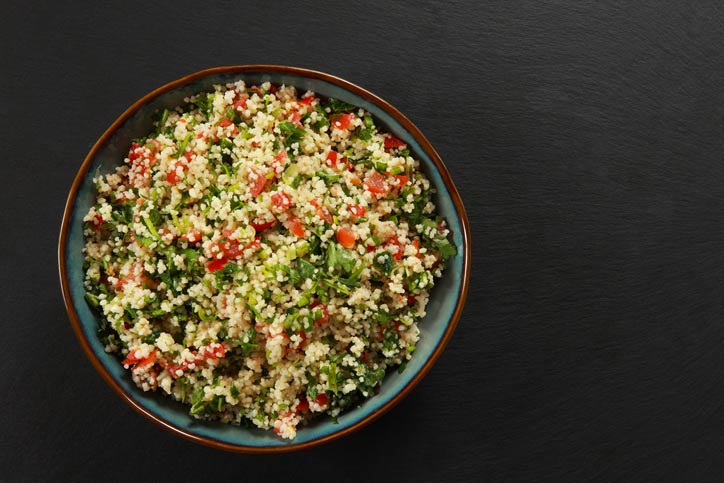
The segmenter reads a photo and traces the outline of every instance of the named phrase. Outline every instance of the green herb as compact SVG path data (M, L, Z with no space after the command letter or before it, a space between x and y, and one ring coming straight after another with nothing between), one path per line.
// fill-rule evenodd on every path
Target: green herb
M446 239L439 239L436 243L438 249L440 253L441 258L444 260L448 258L457 254L456 247L452 244Z
M392 255L389 252L385 251L375 256L374 262L374 266L381 271L384 275L388 276L392 271L394 267L394 260Z
M360 128L357 132L357 137L365 141L367 141L371 140L373 132L372 130L364 128Z
M169 113L168 109L163 109L163 110L157 123L156 124L157 128L156 131L156 135L158 135L162 132L163 128L165 125L168 118Z
M257 332L252 328L247 330L241 338L237 339L233 339L229 341L233 346L240 349L240 356L245 357L252 353L259 346L255 342L257 336Z
M205 407L204 399L204 391L203 387L199 387L193 393L191 402L192 404L190 411L190 415L195 415L199 414L204 411Z
M318 395L318 391L316 386L317 384L317 380L312 374L312 373L307 370L305 373L305 376L308 382L307 386L307 390L306 394L308 399L312 400L316 399Z
M155 329L152 333L141 338L141 342L148 344L154 344L160 335L160 331L156 330Z
M290 149L293 144L301 142L305 135L306 131L302 128L291 122L287 121L284 121L280 123L279 122L278 126L281 132L285 137L284 143L286 148Z
M131 225L133 222L134 213L133 211L135 203L130 201L117 204L112 204L112 211L111 215L112 219L119 223L126 225Z
M311 263L306 260L299 258L301 259L297 259L297 269L301 278L304 279L315 279L315 267Z
M344 248L340 245L335 243L331 243L328 248L326 264L328 269L331 268L338 270L346 274L351 272L354 268L356 261L351 251Z
M183 156L186 151L186 149L189 143L193 137L193 133L190 133L179 143L178 148L176 155L178 157Z
M337 385L337 367L335 363L331 363L323 367L320 371L328 375L327 379L328 385L331 391L336 395L338 390Z
M292 268L286 265L278 264L273 267L275 271L282 271L286 273L291 284L296 286L301 280L302 278L299 271Z
M214 94L199 94L194 102L194 103L202 113L209 117L213 109L213 102Z
M143 219L144 223L155 240L161 240L161 238L159 234L148 216L144 216Z
M432 276L431 278L425 270L413 276L408 285L408 289L411 291L424 290L429 287L432 283Z
M391 175L396 175L404 173L404 171L405 171L403 167L398 166L398 167L393 168L389 171ZM402 197L401 198L404 202L404 197Z
M124 310L131 320L135 320L137 317L137 315L134 309L133 310L130 306L126 306L124 309Z
M363 119L365 127L368 129L371 129L375 127L373 119L370 115L365 115Z
M318 131L322 128L330 125L330 123L326 112L323 107L319 104L315 105L315 110L318 116L318 120L311 126L317 131Z
M209 405L209 408L217 412L220 412L225 401L225 396L220 395L216 395L212 400Z
M100 306L100 302L99 297L89 292L86 292L84 296L85 299L88 304L92 307L98 309Z
M356 106L334 98L330 98L327 102L325 106L329 108L332 113L337 113L349 111L354 110Z
M342 176L329 173L325 170L323 170L319 172L318 171L317 176L321 179L322 179L327 186L329 186L337 182L342 178L340 177Z
M322 282L329 287L344 295L350 295L351 292L348 286L342 283L339 279L329 278L325 278Z
M241 266L233 262L229 262L224 265L223 269L218 271L214 272L215 280L215 284L217 289L221 289L225 283L232 281L235 274L241 270Z
M223 138L220 143L220 146L222 150L227 149L233 152L234 146L233 142L229 139L227 138Z

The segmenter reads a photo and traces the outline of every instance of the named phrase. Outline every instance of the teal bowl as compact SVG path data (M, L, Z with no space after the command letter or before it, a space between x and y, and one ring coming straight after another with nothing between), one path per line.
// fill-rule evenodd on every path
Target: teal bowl
M59 270L64 301L72 326L85 353L102 377L118 395L146 418L177 435L201 444L230 451L249 453L278 453L306 448L344 436L379 417L406 396L429 370L447 345L460 318L467 293L470 271L470 238L469 225L462 201L447 169L430 143L408 119L390 104L360 87L328 74L299 68L265 65L214 67L181 78L151 92L133 104L109 127L92 148L80 167L71 187L65 207L59 241ZM90 310L84 299L82 249L84 245L82 219L93 204L95 194L92 179L95 172L108 173L120 164L134 138L147 134L152 128L152 118L155 111L183 104L184 97L209 89L214 85L241 80L254 84L269 82L294 86L302 90L312 90L322 96L336 98L363 108L372 114L381 125L408 145L437 191L434 200L439 212L448 222L458 254L449 260L447 269L432 291L425 318L420 322L421 335L415 355L401 374L394 371L386 376L378 394L340 416L337 423L323 417L299 429L296 439L290 441L279 438L271 431L243 428L219 423L198 421L189 416L185 406L160 394L144 392L136 387L116 356L106 353L96 334L98 315Z

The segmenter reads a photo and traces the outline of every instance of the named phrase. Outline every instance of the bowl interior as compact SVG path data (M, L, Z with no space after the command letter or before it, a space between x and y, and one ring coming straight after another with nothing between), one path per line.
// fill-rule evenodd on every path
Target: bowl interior
M133 112L95 149L79 186L75 201L69 206L67 240L65 247L65 268L72 307L77 314L82 335L102 367L117 383L124 392L147 412L191 437L195 435L216 442L243 447L285 447L315 441L351 427L383 408L419 374L444 337L458 303L464 296L467 280L465 249L467 229L456 208L452 196L430 156L411 134L393 116L378 105L373 97L363 97L329 81L296 73L276 72L239 72L209 75L192 79L170 90L160 92ZM186 407L159 393L145 393L136 387L116 356L106 353L96 334L98 316L84 301L82 249L84 245L82 219L93 204L95 193L92 178L97 174L111 172L125 156L133 139L147 134L152 128L151 115L158 109L174 107L183 103L183 98L199 92L212 89L212 85L235 81L241 79L251 85L265 82L292 85L303 91L308 89L326 97L333 97L364 108L374 116L377 123L408 144L414 156L421 161L424 171L437 191L433 198L439 212L449 223L454 243L458 248L458 254L449 260L447 269L432 291L426 317L419 324L421 335L415 354L402 374L393 371L384 379L379 394L365 401L357 408L348 411L338 418L338 425L329 418L322 418L300 429L294 441L283 440L270 431L243 428L217 423L196 421L189 416Z

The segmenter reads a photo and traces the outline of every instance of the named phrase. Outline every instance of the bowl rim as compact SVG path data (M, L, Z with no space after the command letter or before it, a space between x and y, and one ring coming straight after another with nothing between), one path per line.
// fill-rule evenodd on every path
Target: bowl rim
M184 439L210 447L236 453L272 454L285 453L309 448L338 439L359 429L377 419L406 397L430 370L444 350L452 336L463 311L469 285L471 258L470 234L469 221L459 193L453 182L450 174L436 150L418 128L394 106L372 93L350 82L336 76L322 72L303 68L278 65L253 64L213 67L192 73L167 83L153 90L130 105L103 133L90 149L73 180L64 208L58 246L58 264L62 295L71 324L85 354L97 371L116 394L142 416L171 433ZM280 446L258 446L238 445L216 440L190 432L171 423L142 406L132 395L125 391L105 368L90 346L73 303L66 265L66 250L70 224L75 203L80 187L97 153L109 140L118 128L143 106L162 94L205 77L229 74L234 75L251 73L285 74L320 80L336 85L373 103L393 117L417 141L436 167L449 193L461 224L463 246L461 251L463 258L461 280L456 306L440 341L418 373L391 399L354 424L310 441Z

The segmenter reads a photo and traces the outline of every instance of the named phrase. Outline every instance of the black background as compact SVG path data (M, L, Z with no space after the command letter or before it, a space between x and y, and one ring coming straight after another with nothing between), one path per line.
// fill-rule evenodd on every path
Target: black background
M430 1L411 3L204 2L172 1L162 7L144 1L111 8L103 2L80 4L3 3L0 33L0 112L2 301L0 445L0 480L171 479L298 481L518 481L721 480L724 475L724 310L724 48L724 9L720 2L510 1ZM96 139L127 106L152 89L188 73L215 65L274 63L323 70L363 86L395 105L427 135L451 171L470 215L473 242L472 281L466 309L450 345L428 376L402 403L377 422L342 440L300 453L275 456L230 455L178 439L141 418L112 393L86 359L71 330L61 298L56 265L57 239L64 202L77 168Z

